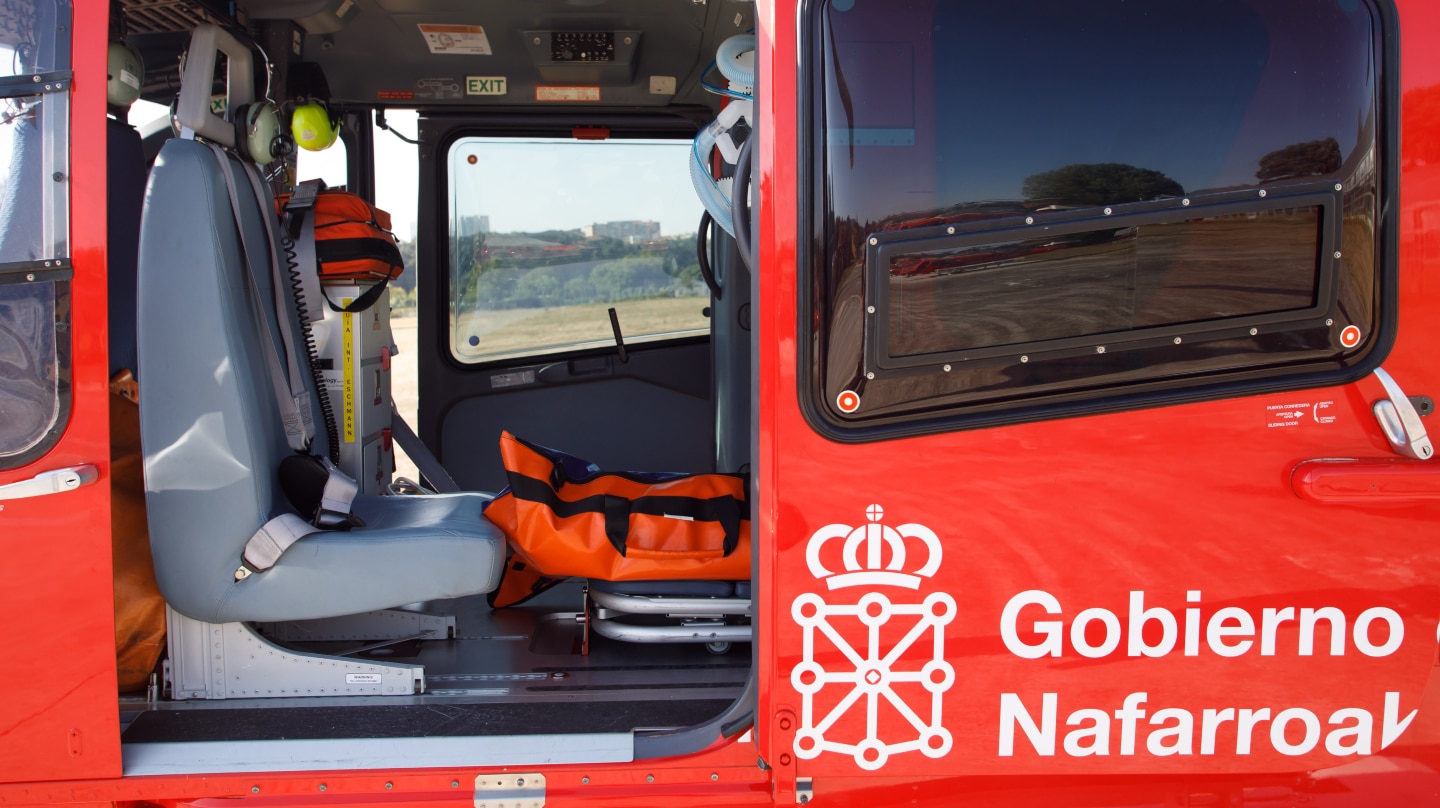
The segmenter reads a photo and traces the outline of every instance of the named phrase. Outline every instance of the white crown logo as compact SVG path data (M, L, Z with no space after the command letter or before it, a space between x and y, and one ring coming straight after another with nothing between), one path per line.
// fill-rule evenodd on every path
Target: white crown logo
M923 579L932 577L941 565L942 551L938 536L929 528L916 524L907 524L894 528L881 524L885 512L879 504L871 504L866 510L868 523L859 527L837 524L825 526L812 534L807 547L806 558L811 573L818 579L825 581L830 590L866 585L873 586L879 585L918 589ZM845 538L841 559L845 572L836 573L827 568L821 559L822 548L828 540ZM907 543L918 542L925 546L928 556L924 565L912 571L907 571Z

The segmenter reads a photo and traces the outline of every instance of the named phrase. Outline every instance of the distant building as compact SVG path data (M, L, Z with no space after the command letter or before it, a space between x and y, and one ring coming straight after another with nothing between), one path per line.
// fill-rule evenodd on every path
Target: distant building
M461 237L490 233L489 215L468 215L459 218L457 235Z
M660 237L660 224L655 221L628 220L604 223L597 223L582 228L584 235L588 238L613 238L632 243L654 240Z

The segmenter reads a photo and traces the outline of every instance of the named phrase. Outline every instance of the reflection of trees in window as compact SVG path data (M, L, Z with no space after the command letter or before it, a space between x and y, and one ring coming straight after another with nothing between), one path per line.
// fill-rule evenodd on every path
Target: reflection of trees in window
M1024 180L1022 190L1027 202L1046 201L1061 205L1092 206L1143 201L1166 197L1183 196L1185 191L1179 183L1158 171L1117 163L1075 164L1030 176Z
M1294 144L1268 153L1261 158L1256 176L1262 182L1269 182L1320 175L1329 175L1339 171L1343 162L1339 143L1332 137L1326 139Z

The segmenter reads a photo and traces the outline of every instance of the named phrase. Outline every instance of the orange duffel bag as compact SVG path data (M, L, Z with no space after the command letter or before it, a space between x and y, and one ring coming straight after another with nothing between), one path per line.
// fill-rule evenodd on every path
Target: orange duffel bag
M746 476L738 474L700 474L605 472L587 461L524 441L505 431L499 443L510 486L487 506L485 515L506 534L512 553L500 586L490 599L493 606L514 605L568 576L613 581L676 580L750 580L750 532Z

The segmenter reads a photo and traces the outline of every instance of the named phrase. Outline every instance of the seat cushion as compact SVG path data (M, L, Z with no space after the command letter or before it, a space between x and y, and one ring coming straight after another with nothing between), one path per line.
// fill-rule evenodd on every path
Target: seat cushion
M505 552L503 534L480 513L489 496L463 493L426 496L363 496L356 499L353 512L367 524L344 532L325 532L309 535L288 548L274 567L235 583L214 614L196 616L212 622L310 619L387 608L416 601L459 597L491 591L498 583Z

